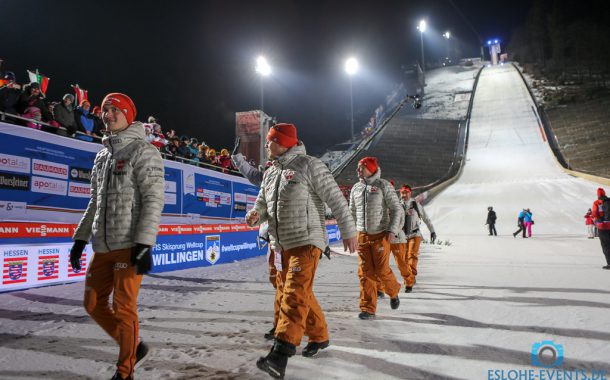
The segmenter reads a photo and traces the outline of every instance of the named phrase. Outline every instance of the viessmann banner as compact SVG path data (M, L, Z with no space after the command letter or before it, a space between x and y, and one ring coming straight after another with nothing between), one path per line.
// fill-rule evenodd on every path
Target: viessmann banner
M26 223L18 222L0 222L0 264L2 268L2 279L0 283L0 292L77 281L84 281L86 271L94 255L88 243L81 260L81 270L75 270L69 262L69 254L72 244L71 239L77 224ZM258 239L258 229L249 227L244 224L202 224L200 225L161 225L156 244L153 248L153 273L158 273L232 262L266 254L267 246ZM340 237L336 224L328 224L327 229L330 242L337 241Z
M95 156L102 146L98 144L71 139L23 127L0 123L0 220L34 220L54 222L60 221L73 222L80 216L78 212L84 211L90 198L90 186L91 170ZM250 184L243 178L185 164L165 160L165 205L163 213L171 216L195 214L213 218L243 218L247 210L252 207L258 193L258 188Z

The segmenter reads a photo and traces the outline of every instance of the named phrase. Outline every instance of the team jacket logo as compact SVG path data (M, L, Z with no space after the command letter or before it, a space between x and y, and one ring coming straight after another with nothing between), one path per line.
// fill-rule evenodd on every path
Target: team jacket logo
M292 180L295 174L296 173L292 170L286 170L284 173L284 175L285 179L289 181Z
M118 171L122 171L124 168L125 164L125 160L117 160L115 166L115 170Z
M371 192L377 192L378 188L375 186L371 186L370 191Z

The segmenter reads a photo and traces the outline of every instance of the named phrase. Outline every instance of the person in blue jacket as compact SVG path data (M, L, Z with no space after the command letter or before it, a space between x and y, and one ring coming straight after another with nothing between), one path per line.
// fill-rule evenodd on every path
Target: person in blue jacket
M525 209L523 209L519 214L517 224L519 228L516 232L513 233L513 237L516 237L521 231L522 233L522 237L525 238L526 238L526 230L524 224L525 213Z

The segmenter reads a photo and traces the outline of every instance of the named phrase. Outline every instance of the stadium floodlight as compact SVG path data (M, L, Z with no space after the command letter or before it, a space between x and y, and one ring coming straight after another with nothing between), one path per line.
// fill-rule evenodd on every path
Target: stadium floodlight
M265 57L261 56L257 57L256 62L255 71L262 76L269 76L271 73L271 67Z
M351 113L350 124L351 138L354 139L354 127L353 104L353 87L352 78L357 72L359 68L359 64L357 59L353 57L349 57L345 62L344 68L349 77L350 91L350 107Z
M425 75L425 63L424 52L423 33L425 32L427 25L426 26L426 21L423 19L421 19L417 28L420 32L421 52L422 73L423 81L423 86L426 86Z
M419 21L418 30L422 33L424 33L426 29L427 25L425 20L423 19Z
M449 31L446 31L443 35L443 37L447 38L445 39L450 39L451 35Z
M271 74L271 67L267 60L264 56L258 56L256 60L255 70L260 76L260 110L264 112L264 78Z
M345 65L345 70L348 75L352 76L356 74L359 68L359 64L357 59L353 57L351 57L346 60Z

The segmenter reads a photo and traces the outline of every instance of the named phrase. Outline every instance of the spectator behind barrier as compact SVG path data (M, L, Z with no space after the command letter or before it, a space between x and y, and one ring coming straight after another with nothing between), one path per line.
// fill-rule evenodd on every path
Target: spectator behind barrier
M16 108L21 94L21 90L20 86L16 82L16 75L12 72L6 72L2 78L6 83L0 89L0 111L16 115L18 113Z
M98 136L103 136L103 134L106 128L102 120L102 115L101 108L98 106L94 106L92 111L92 115L94 123L94 133Z
M187 148L189 152L190 159L194 161L199 162L199 156L198 158L199 150L198 148L199 144L197 138L191 138L189 141L189 146L188 144Z
M25 86L17 101L16 110L19 115L24 115L27 109L31 107L38 108L41 114L41 120L47 122L53 119L52 115L49 113L46 105L43 99L44 95L41 93L39 84L36 82L32 82L29 86Z
M55 119L60 125L66 129L68 136L73 136L77 129L74 112L73 105L74 100L74 96L70 94L65 94L62 99L62 102L55 107L54 111L55 115Z
M89 136L96 137L102 137L95 133L95 124L93 115L90 114L91 103L86 99L81 102L80 106L76 108L75 115L75 120L77 125L78 131L82 132Z

